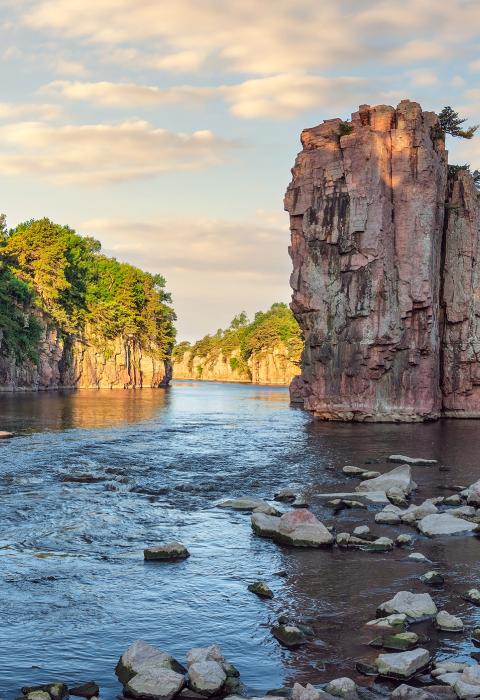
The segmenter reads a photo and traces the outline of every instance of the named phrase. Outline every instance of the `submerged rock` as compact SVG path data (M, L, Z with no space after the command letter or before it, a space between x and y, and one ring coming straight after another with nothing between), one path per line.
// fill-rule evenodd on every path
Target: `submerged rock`
M272 627L272 634L280 643L288 647L293 648L303 645L307 640L307 636L298 626L290 624L280 624Z
M478 525L445 513L436 514L428 515L418 522L418 528L422 534L432 537L446 535L468 534L478 529Z
M421 648L403 652L387 654L382 654L378 656L375 663L379 674L389 676L396 677L409 678L416 672L426 666L430 660L430 655L427 649Z
M394 463L408 464L414 466L432 466L438 464L438 461L433 459L427 459L415 457L410 457L402 455L390 455L387 460Z
M291 502L295 500L297 496L297 492L289 488L283 488L278 492L274 494L274 500L280 502Z
M434 617L437 613L437 608L429 593L416 594L408 591L400 591L390 600L380 605L378 611L380 615L384 614L401 613L405 614L411 621L418 621Z
M424 584L434 586L439 586L444 584L444 577L440 572L432 570L427 572L421 576L420 575L420 579Z
M273 598L274 594L267 584L263 581L256 581L248 586L248 590L256 595L261 598Z
M255 513L251 515L252 527L258 535L273 539L279 543L300 547L318 547L332 544L334 540L333 536L325 526L309 511L300 509L295 511L291 511L277 518L259 513Z
M378 637L371 641L368 645L375 647L381 647L388 649L402 651L406 651L415 647L419 641L419 636L412 632L405 632L407 631Z
M144 559L147 561L168 561L183 560L189 557L190 555L186 547L181 543L177 542L173 542L167 544L149 547L144 550Z

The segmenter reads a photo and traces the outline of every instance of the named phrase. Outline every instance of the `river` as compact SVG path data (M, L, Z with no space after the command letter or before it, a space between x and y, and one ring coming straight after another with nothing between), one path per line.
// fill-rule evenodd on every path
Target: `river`
M120 653L137 637L170 652L182 662L189 648L218 642L228 659L237 665L247 689L258 693L295 681L320 682L346 674L366 684L354 671L355 659L375 656L361 626L375 615L376 606L400 590L425 591L417 576L430 568L439 568L446 576L446 588L432 593L438 605L460 615L468 628L480 623L480 611L461 601L460 594L469 586L478 585L479 538L419 539L415 550L426 554L434 565L410 562L404 549L382 554L337 550L303 550L283 548L252 534L248 515L215 508L221 498L249 495L269 498L282 486L297 486L324 523L349 531L357 524L372 524L374 513L351 509L334 516L316 496L325 491L352 490L357 482L342 475L340 467L398 452L439 459L441 467L414 467L419 489L416 500L453 493L443 489L452 484L470 484L479 477L480 433L478 421L453 421L408 425L353 425L318 423L300 409L289 407L287 389L246 385L176 381L170 389L0 395L0 429L14 431L17 437L0 442L0 651L1 667L0 699L13 699L21 686L61 679L71 684L94 678L100 685L102 700L113 700L121 690L113 671ZM284 650L271 636L270 628L282 611L313 624L317 638L297 651ZM143 547L175 538L187 544L192 556L176 564L144 564ZM427 647L439 655L469 655L473 648L467 636L430 633ZM259 578L267 580L276 595L266 603L247 591L247 584ZM413 529L377 525L374 531L387 535ZM383 462L371 468L384 471L392 467ZM287 573L283 578L273 575L281 569Z

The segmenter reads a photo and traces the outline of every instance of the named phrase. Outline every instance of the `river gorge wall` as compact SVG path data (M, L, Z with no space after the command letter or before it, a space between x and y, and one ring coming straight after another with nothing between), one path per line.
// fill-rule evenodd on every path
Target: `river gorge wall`
M294 378L300 373L299 358L293 359L284 343L278 342L271 347L252 354L246 361L242 362L240 356L240 350L236 349L227 354L219 353L212 353L206 356L193 355L187 350L182 357L173 360L173 378L182 379L230 382L238 382L268 385L279 385L288 386Z
M297 157L284 203L291 221L292 309L305 337L301 376L293 380L290 397L320 418L328 420L367 421L412 421L436 419L441 416L480 417L480 373L478 248L480 216L477 191L469 170L449 167L443 132L435 113L423 112L419 104L405 100L396 107L362 105L348 123L336 118L301 133L303 149Z
M69 336L61 333L48 317L42 314L37 314L42 329L38 350L38 360L16 361L13 355L0 355L0 392L53 390L58 389L101 389L154 387L167 386L171 379L172 369L170 360L158 359L158 353L145 351L132 338L120 337L99 343L88 327L82 335Z

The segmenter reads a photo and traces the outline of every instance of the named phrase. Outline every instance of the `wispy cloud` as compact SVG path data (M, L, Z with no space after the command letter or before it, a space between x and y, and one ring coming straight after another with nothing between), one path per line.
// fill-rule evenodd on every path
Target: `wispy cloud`
M114 124L70 125L57 127L38 122L22 122L0 126L0 175L11 175L45 176L57 184L79 183L84 184L96 184L131 180L155 176L167 171L192 170L210 167L222 163L235 144L216 136L209 131L197 131L190 134L174 133L165 129L157 128L147 122L137 120Z

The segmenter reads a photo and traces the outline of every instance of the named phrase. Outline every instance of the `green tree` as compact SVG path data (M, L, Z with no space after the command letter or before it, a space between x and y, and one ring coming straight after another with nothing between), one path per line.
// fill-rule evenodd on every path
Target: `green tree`
M474 136L480 126L478 125L466 128L462 128L462 124L466 124L467 118L461 118L458 112L456 112L451 106L445 106L438 115L441 128L446 133L452 136L470 139Z

